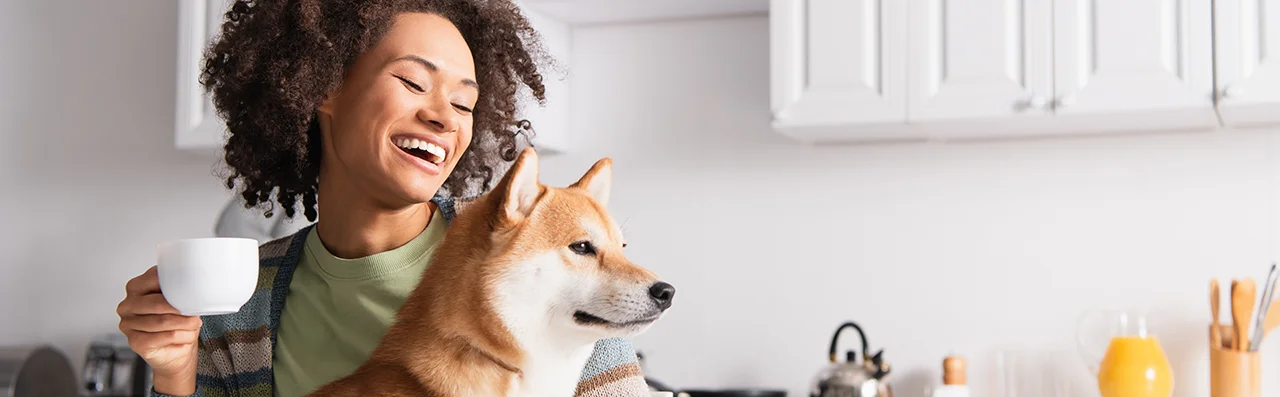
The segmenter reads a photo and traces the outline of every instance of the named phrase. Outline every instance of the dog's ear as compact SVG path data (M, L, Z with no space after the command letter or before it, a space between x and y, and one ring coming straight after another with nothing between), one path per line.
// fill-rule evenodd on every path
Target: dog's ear
M530 214L537 199L541 192L541 187L538 180L538 160L536 152L531 148L524 148L499 184L495 189L494 193L499 195L499 212L506 221L518 222Z
M593 165L582 178L571 186L582 188L588 191L594 199L602 205L607 205L609 199L611 187L611 176L612 162L610 158L602 158Z

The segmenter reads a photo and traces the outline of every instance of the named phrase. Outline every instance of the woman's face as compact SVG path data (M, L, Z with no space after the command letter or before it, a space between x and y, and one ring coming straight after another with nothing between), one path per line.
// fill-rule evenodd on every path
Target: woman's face
M437 15L422 13L406 13L398 16L385 36L370 50L358 57L344 78L342 87L319 107L322 130L323 149L321 183L336 183L325 179L344 179L343 185L360 189L382 205L397 208L429 201L454 169L472 139L473 110L479 95L472 55L461 34L451 22Z

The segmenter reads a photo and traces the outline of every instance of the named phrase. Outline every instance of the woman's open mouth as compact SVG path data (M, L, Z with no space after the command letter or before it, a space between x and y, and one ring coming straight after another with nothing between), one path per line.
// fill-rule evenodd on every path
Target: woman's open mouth
M393 143L400 149L408 154L426 161L427 162L439 166L445 161L447 154L446 150L441 146L428 142L414 138L393 138Z

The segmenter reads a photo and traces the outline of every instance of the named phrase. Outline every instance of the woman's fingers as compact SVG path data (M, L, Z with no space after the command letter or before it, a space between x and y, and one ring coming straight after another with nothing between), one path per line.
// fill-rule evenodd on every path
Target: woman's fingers
M160 292L160 287L158 279L158 274L156 266L152 266L142 274L129 280L126 285L126 294L130 296L138 296L153 293Z
M149 358L153 353L163 349L189 345L197 342L198 338L198 331L188 330L175 330L177 331L153 332L148 332L134 331L126 333L129 343L130 348L141 355L145 358Z
M154 314L150 315L133 315L124 317L123 327L127 328L134 331L151 332L182 331L198 331L202 325L201 317L195 316L188 317L175 314Z
M158 293L136 296L130 296L125 299L118 305L117 312L122 318L131 315L172 314L180 314L179 311L169 304L162 294Z

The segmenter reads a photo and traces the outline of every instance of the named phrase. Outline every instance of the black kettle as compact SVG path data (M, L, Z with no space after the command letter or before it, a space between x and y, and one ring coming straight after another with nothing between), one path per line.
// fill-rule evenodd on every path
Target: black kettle
M866 335L859 325L852 322L846 322L837 329L831 341L828 360L831 362L816 375L811 386L810 397L892 397L891 386L884 380L891 370L883 357L883 349L872 355ZM852 350L846 351L844 362L838 361L837 346L841 332L850 327L857 331L861 339L862 359L858 360L858 353Z

